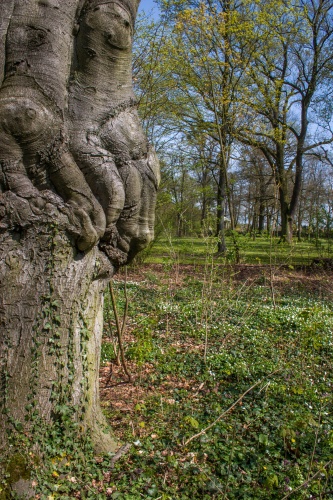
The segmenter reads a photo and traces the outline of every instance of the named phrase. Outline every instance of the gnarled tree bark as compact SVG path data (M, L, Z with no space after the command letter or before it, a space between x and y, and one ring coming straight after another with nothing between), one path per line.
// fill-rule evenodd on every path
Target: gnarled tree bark
M77 426L78 435L90 434L97 451L113 451L116 446L115 440L105 430L105 423L99 407L98 375L102 325L103 290L117 268L132 259L153 238L154 208L158 178L158 162L140 127L131 82L131 45L138 0L0 0L0 206L0 456L9 458L18 448L22 454L27 439L32 439L38 452L42 453L46 435L54 425L65 430L68 421Z

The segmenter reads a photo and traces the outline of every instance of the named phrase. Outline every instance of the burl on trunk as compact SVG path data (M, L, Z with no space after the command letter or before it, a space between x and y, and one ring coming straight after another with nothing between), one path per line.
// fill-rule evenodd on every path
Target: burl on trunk
M52 427L65 432L69 424L76 426L78 435L90 434L97 451L112 451L117 444L107 431L99 406L98 378L102 323L103 290L118 267L125 264L153 238L155 196L158 182L158 162L140 127L132 88L131 51L134 21L139 0L0 0L0 192L0 456L7 455L30 439L40 454Z

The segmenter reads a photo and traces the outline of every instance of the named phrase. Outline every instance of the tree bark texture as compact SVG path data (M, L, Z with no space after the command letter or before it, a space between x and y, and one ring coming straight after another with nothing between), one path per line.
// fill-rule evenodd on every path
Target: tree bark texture
M70 414L71 423L80 423L78 433L89 433L98 451L112 451L117 445L110 435L104 433L105 424L99 408L98 373L102 326L103 290L117 268L132 259L153 237L154 209L158 179L158 161L140 126L132 90L131 57L132 35L138 0L0 0L0 222L0 456L4 457L31 438L38 452L43 452L43 437L54 425L66 427L64 415Z
M226 248L225 229L225 218L226 196L226 166L223 157L220 160L221 164L220 165L218 181L217 190L217 231L216 235L218 238L218 253L223 255L226 251L227 247Z

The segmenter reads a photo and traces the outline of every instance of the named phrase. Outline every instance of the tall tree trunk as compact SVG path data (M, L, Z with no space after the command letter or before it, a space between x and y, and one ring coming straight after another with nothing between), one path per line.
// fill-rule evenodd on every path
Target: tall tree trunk
M281 224L281 232L280 236L282 241L289 243L292 243L293 231L293 214L291 211L289 191L289 183L288 172L285 171L285 160L284 143L276 143L276 166L275 179L278 191L278 197L280 206Z
M297 224L297 238L300 243L302 239L302 231L303 213L303 201L301 195L299 201L298 205Z
M284 201L283 197L280 197L280 201L281 223L281 239L284 241L288 243L292 243L293 233L293 218L291 213L290 212L290 208L288 203Z
M257 238L256 237L257 225L257 213L255 204L254 204L252 217L252 221L251 230L253 239Z
M225 253L227 248L226 244L225 235L225 218L226 196L226 179L223 162L222 160L222 165L220 166L218 183L217 190L217 227L218 249L218 253L221 254Z
M271 211L267 205L266 208L266 226L267 234L269 235L271 231L272 213L272 208Z
M258 226L258 230L259 234L262 234L264 230L265 222L265 205L261 203L260 202L259 209L259 213Z
M183 236L183 216L182 212L177 212L177 236L178 238L182 238Z
M99 407L99 356L102 332L103 289L114 272L114 268L105 255L95 247L88 253L73 250L73 239L68 231L70 227L68 210L60 200L57 207L54 203L48 203L43 216L32 214L24 221L21 216L16 228L9 228L0 234L0 307L1 321L0 350L1 354L0 365L2 386L0 406L0 446L3 453L14 443L19 449L24 448L24 442L29 435L36 449L42 452L54 422L65 432L76 422L81 424L81 440L88 429L97 452L114 451L117 442L110 435L104 433L106 424ZM9 194L2 198L1 209L8 211L15 206L15 195ZM70 414L70 421L66 420Z
M264 231L266 206L266 185L265 181L263 167L261 163L259 166L259 202L258 223L258 231L260 235Z
M205 228L205 224L207 217L207 198L205 194L203 194L202 202L201 206L200 221L200 227L202 232L204 232Z
M10 462L15 453L27 459L29 450L43 456L52 438L61 447L62 440L70 433L73 442L80 446L89 436L97 452L113 451L117 444L108 432L99 406L98 374L102 329L103 290L117 268L127 262L150 241L153 235L155 198L158 179L158 163L142 132L134 105L131 77L131 41L138 0L107 2L100 0L42 0L0 0L0 67L2 84L0 90L0 384L0 461Z
M207 190L209 183L209 175L208 177L209 170L205 167L204 166L202 172L201 193L201 204L200 223L200 227L203 234L205 231L205 225L207 217L208 198L207 194Z

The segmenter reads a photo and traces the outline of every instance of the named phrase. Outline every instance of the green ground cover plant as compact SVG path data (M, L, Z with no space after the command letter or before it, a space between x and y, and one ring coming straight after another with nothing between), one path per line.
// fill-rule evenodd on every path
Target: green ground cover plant
M115 374L110 388L102 392L105 410L122 441L132 443L131 451L117 463L110 477L111 498L128 499L148 498L171 499L296 499L333 498L333 440L332 393L333 316L331 304L331 276L324 274L307 276L289 270L278 275L244 267L241 271L209 263L199 271L193 266L160 266L130 279L127 285L127 293L130 297L129 333L125 341L127 357L137 377L132 388L116 385L122 381ZM116 286L120 310L123 306L123 281L118 277ZM110 343L106 341L104 349L105 373L109 370ZM115 404L115 394L118 402L123 398L124 404Z
M321 269L298 270L286 267L223 264L208 253L203 265L182 265L177 261L131 268L126 275L123 270L114 280L113 287L120 319L127 306L127 323L123 339L127 367L132 375L131 382L116 361L115 348L110 335L115 337L115 323L110 295L105 296L105 333L102 351L101 384L102 406L125 452L116 459L111 455L96 457L89 443L64 442L59 435L50 440L48 455L38 463L31 452L32 498L49 500L69 498L134 500L151 498L167 500L246 499L278 500L333 499L333 369L333 349L332 272ZM74 424L70 417L59 422L70 430ZM16 496L6 496L0 491L1 500Z

